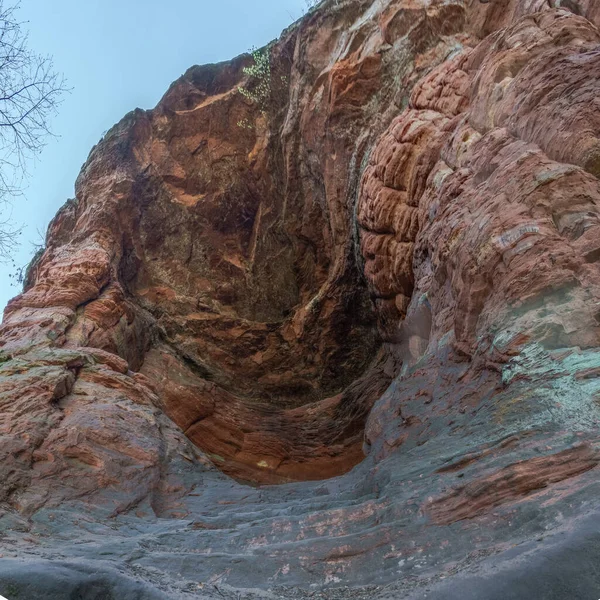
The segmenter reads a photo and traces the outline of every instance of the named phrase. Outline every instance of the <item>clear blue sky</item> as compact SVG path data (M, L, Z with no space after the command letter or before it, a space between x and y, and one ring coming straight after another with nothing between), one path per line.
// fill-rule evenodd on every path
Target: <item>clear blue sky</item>
M37 160L31 163L26 197L13 203L13 219L25 227L20 248L15 254L17 264L25 264L33 253L31 242L39 240L38 230L44 233L49 222L61 205L74 195L74 181L91 148L114 123L135 107L150 108L155 105L171 83L192 65L226 60L278 37L281 31L302 15L306 5L305 0L23 0L18 16L29 32L29 47L41 54L53 56L56 69L64 74L73 90L65 99L52 123L52 129L60 137L51 140ZM21 291L8 279L13 267L0 264L0 314L9 299Z

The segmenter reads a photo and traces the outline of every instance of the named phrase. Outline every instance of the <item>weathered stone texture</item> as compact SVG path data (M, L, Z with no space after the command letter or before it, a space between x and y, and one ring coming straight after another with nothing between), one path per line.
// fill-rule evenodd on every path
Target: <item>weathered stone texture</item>
M271 47L271 96L262 108L238 92L249 57L192 69L173 84L155 110L130 112L92 151L77 182L76 197L61 209L48 229L47 249L30 270L25 292L8 304L0 335L0 594L11 590L60 600L95 593L127 598L305 598L325 587L332 598L464 598L465 572L479 568L473 589L490 598L491 563L523 600L521 578L583 590L597 582L567 558L578 549L593 547L579 521L596 518L600 407L600 181L600 11L593 0L348 0L326 2L288 30ZM533 539L541 566L534 571L522 566ZM543 566L558 556L558 568Z

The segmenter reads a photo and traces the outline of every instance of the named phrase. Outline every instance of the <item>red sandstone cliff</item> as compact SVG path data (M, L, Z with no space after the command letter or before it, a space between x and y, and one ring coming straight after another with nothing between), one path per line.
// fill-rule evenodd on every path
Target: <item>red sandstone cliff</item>
M460 573L475 563L493 581L482 560L491 554L514 592L519 565L502 552L543 534L542 556L559 552L555 533L569 531L582 549L576 523L598 510L594 487L599 456L600 174L600 8L591 0L349 0L325 3L287 31L270 47L271 83L265 107L238 91L256 84L243 72L251 57L191 69L169 89L155 110L130 112L93 150L78 179L75 195L50 223L45 254L32 266L24 293L9 303L0 332L0 541L5 559L35 558L34 564L0 560L0 585L25 586L50 598L72 598L94 572L99 587L120 597L213 597L216 582L238 588L279 588L274 598L303 597L301 588L391 584L396 597L418 598L428 584L445 597L462 596ZM536 590L556 576L576 586L586 578L553 568L542 580L525 574ZM509 597L499 582L477 597Z

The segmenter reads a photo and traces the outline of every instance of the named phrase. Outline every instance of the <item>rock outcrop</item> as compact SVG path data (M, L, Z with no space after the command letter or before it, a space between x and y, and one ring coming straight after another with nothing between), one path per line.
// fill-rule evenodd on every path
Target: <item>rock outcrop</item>
M81 598L305 598L321 592L331 598L512 598L597 595L597 474L600 457L600 31L600 10L594 0L327 0L268 47L271 69L266 100L254 101L249 55L218 65L194 67L172 85L155 110L130 112L92 151L76 184L76 198L67 202L49 226L45 253L30 267L24 292L8 305L0 333L0 593L13 597Z

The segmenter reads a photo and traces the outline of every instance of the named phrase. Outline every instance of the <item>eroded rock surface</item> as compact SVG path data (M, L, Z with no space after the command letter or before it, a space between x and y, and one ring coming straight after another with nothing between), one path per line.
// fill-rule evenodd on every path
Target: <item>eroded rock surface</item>
M271 45L271 96L262 108L237 90L257 83L244 76L247 55L220 65L194 67L174 83L154 111L132 111L94 148L77 181L76 197L63 207L49 227L46 251L30 269L25 291L8 305L0 332L0 593L57 598L311 597L318 589L331 598L390 598L465 597L465 585L490 598L494 565L514 598L528 598L538 576L583 594L600 583L564 558L596 544L587 523L596 521L599 450L600 177L600 13L594 1L349 0L323 3ZM535 571L525 566L536 551Z

